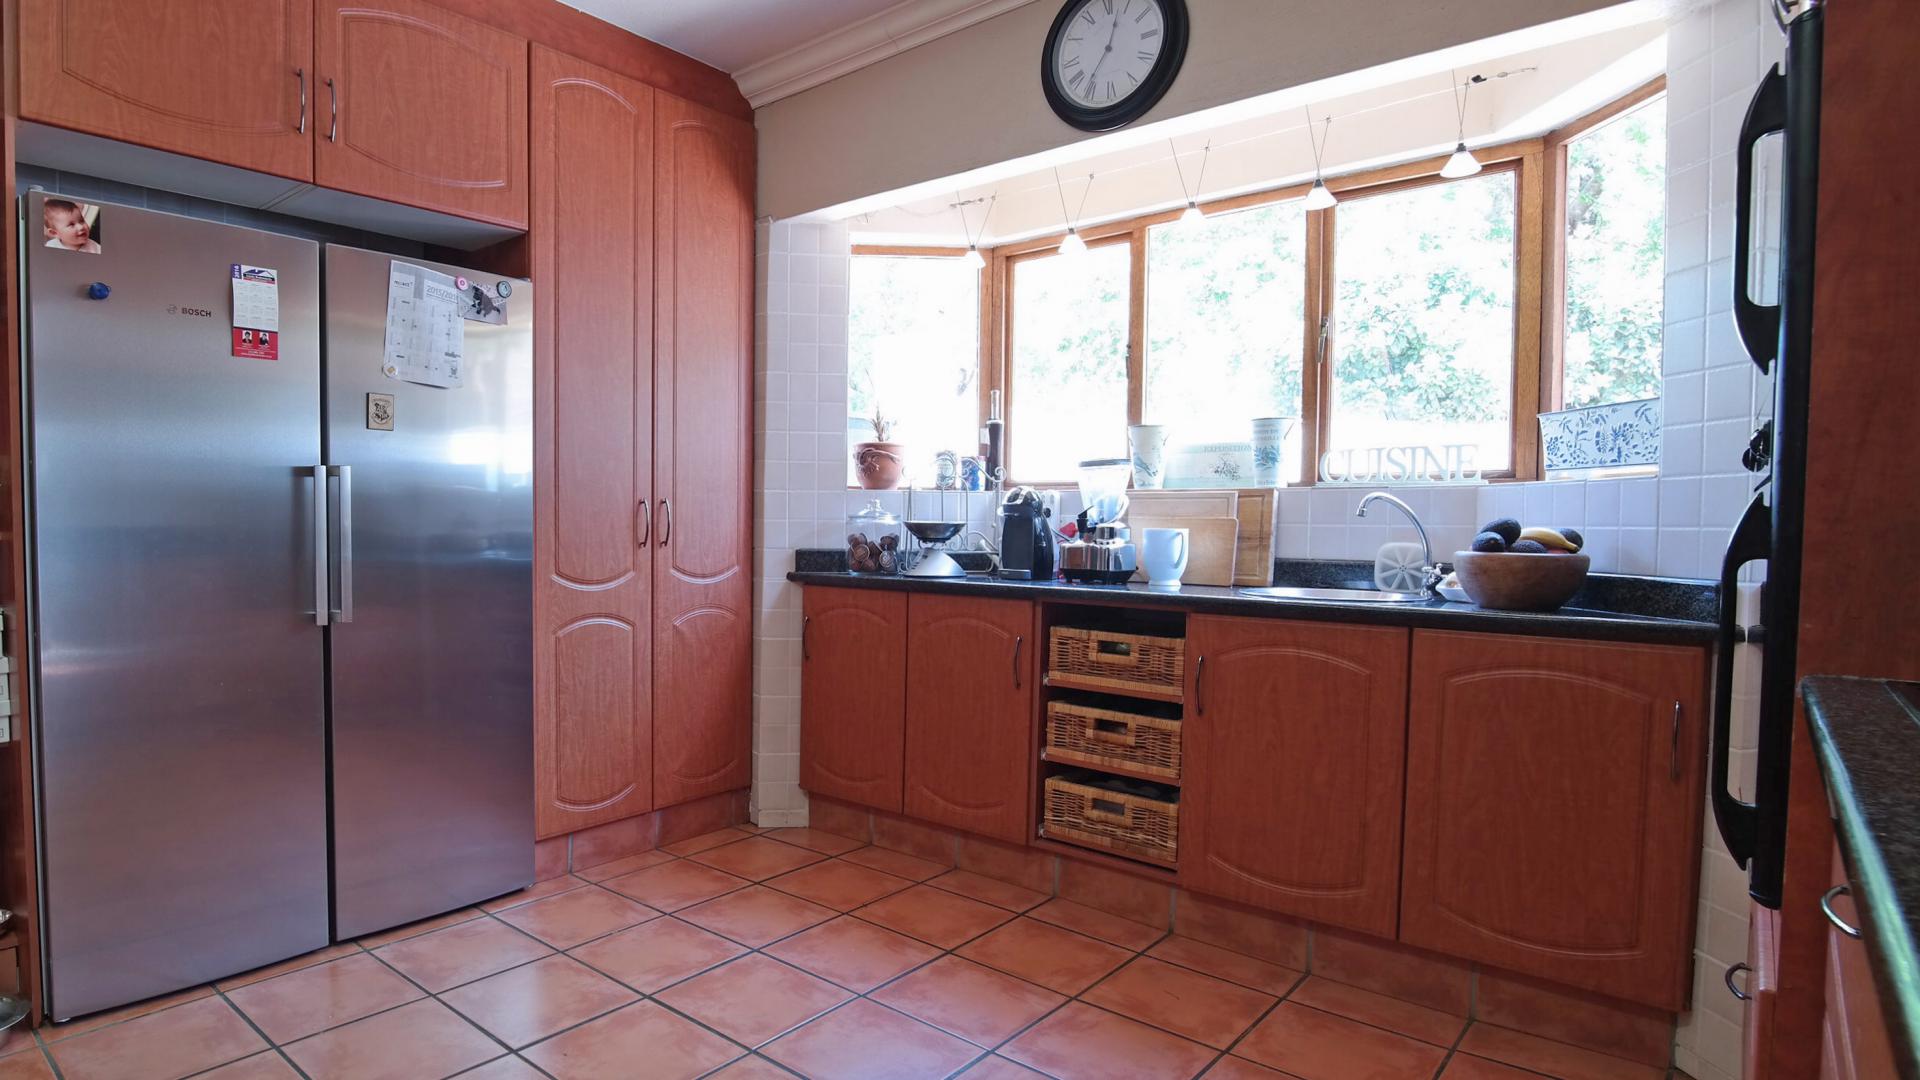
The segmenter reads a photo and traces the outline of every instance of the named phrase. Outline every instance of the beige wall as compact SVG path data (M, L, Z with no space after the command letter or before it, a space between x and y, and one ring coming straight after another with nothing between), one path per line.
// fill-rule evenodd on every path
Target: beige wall
M759 135L759 214L779 218L793 217L883 192L1050 150L1091 137L1060 122L1046 106L1039 84L1040 49L1059 3L1032 3L762 108L755 114ZM1184 68L1166 97L1139 124L1151 123L1618 5L1614 0L1348 0L1314 5L1300 0L1188 0L1193 30Z

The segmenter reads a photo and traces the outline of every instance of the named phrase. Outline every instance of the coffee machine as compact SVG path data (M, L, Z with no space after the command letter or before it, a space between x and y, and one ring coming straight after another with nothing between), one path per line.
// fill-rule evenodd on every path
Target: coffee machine
M1007 579L1045 581L1053 579L1055 566L1055 545L1049 510L1044 503L1040 492L1030 487L1016 487L1006 493L1000 507L1000 576Z

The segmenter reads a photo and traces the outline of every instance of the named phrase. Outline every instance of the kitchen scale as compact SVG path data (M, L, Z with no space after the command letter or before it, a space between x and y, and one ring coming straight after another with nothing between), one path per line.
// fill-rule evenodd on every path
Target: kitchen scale
M965 521L945 520L945 490L940 491L940 519L917 519L913 511L913 488L908 488L908 512L904 527L919 542L920 552L913 566L903 571L904 576L931 578L963 578L966 574L964 568L946 552L945 545L965 528Z

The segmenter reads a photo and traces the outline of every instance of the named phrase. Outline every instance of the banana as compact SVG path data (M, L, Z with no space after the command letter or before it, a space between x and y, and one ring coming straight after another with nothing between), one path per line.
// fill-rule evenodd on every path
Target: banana
M1521 540L1532 539L1551 549L1570 552L1578 551L1578 546L1557 530L1544 527L1528 527L1521 530Z

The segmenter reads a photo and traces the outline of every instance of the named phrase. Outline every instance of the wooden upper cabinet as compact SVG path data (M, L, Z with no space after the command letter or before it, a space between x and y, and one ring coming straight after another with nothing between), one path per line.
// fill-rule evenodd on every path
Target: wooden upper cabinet
M1195 615L1188 620L1188 679L1178 873L1183 887L1293 915L1391 938L1396 933L1409 635L1405 629Z
M25 119L303 181L313 178L312 137L324 98L313 75L313 0L21 0L19 7L20 114Z
M309 89L315 145L314 179L325 187L519 228L528 221L528 46L526 40L417 0L380 0L367 6L336 0L319 0L315 39L315 79ZM203 55L195 60L200 68L215 66L217 58Z
M1414 634L1410 703L1401 939L1408 943L1673 1011L1686 1008L1703 813L1705 651L1693 648L1587 642L1421 630Z
M1031 840L1030 807L1034 797L1031 769L1036 750L1033 714L1037 665L1033 605L1026 601L913 594L909 595L904 810L909 816L1016 843Z
M544 837L652 810L652 549L647 520L652 492L653 91L644 85L543 48L533 50L533 227L530 236L535 305L536 629L535 652L537 829Z
M751 722L751 332L753 289L753 130L747 124L663 93L656 93L655 149L654 426L654 531L655 802L662 806L749 785Z
M907 642L907 593L896 591L807 587L803 592L800 784L807 792L893 812L902 810Z

